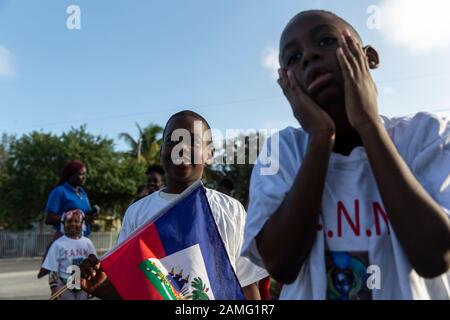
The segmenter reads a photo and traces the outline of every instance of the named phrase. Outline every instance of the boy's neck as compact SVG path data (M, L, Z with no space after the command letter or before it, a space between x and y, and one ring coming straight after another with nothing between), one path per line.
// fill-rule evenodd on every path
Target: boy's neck
M350 155L353 150L358 147L363 146L363 143L360 136L359 135L355 130L354 132L344 133L337 133L336 135L335 144L333 150L333 152L346 156Z
M81 238L81 236L79 235L67 235L66 233L66 237L67 237L71 239L77 240Z
M163 191L167 193L176 194L180 194L190 186L194 183L193 182L189 182L183 183L185 182L168 181L167 186Z
M336 126L336 131L335 142L333 150L334 153L341 154L348 157L355 148L363 146L362 140L357 130L352 127L345 112L340 112L332 116ZM341 106L339 105L329 109L345 110L345 104Z

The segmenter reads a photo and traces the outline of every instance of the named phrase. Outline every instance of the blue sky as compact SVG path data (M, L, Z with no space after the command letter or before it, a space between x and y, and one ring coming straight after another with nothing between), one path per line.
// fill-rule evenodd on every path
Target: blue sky
M373 74L380 90L379 105L380 112L389 116L412 114L419 111L448 110L445 114L450 115L450 92L448 85L450 78L450 25L445 17L450 11L450 2L443 0L384 0L380 1L350 0L307 1L303 0L127 0L108 1L104 0L42 0L38 1L0 0L0 131L18 135L37 130L58 133L85 123L90 132L116 139L118 150L126 147L116 137L121 132L137 133L135 122L145 125L151 122L163 125L171 114L181 109L190 108L204 115L213 127L220 129L281 128L291 125L297 125L273 75L280 33L290 18L303 9L320 8L333 11L352 23L366 42L377 48L381 57L381 68ZM81 10L81 30L67 30L67 6L77 4ZM369 17L366 9L371 5L380 5L382 29L369 29L366 24Z

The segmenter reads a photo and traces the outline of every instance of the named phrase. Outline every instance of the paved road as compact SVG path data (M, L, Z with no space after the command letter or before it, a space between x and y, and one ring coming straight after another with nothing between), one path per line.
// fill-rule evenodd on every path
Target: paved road
M40 279L36 278L41 262L41 258L25 258L23 259L0 259L0 299L10 299L33 300L41 300L49 298L50 292L48 285L48 278L44 277Z

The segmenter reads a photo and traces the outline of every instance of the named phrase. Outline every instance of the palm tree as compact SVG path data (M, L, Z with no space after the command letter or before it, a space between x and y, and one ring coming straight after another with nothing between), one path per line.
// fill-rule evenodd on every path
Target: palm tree
M139 131L139 135L137 139L128 133L120 133L118 138L124 140L128 144L130 148L129 152L135 156L140 161L144 161L147 163L159 163L159 150L161 145L162 139L160 135L164 129L160 126L152 123L147 126L143 128L137 123L136 124Z

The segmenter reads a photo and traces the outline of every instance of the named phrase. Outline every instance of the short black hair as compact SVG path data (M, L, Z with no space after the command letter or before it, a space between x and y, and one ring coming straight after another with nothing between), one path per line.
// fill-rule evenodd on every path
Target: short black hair
M163 176L165 175L165 172L161 165L149 165L145 173L147 175L151 173L151 172L155 172Z
M290 25L291 21L292 22L299 17L300 17L307 14L314 14L318 13L330 15L343 23L357 36L359 41L363 43L362 39L360 35L356 29L348 22L347 21L336 14L330 11L319 9L310 9L312 10L308 10L302 11L293 17L289 22L286 27Z
M183 110L172 115L167 121L162 134L163 139L165 139L166 128L171 120L177 117L190 116L203 122L206 127L210 130L211 128L209 124L206 119L199 114L193 111L189 110Z

